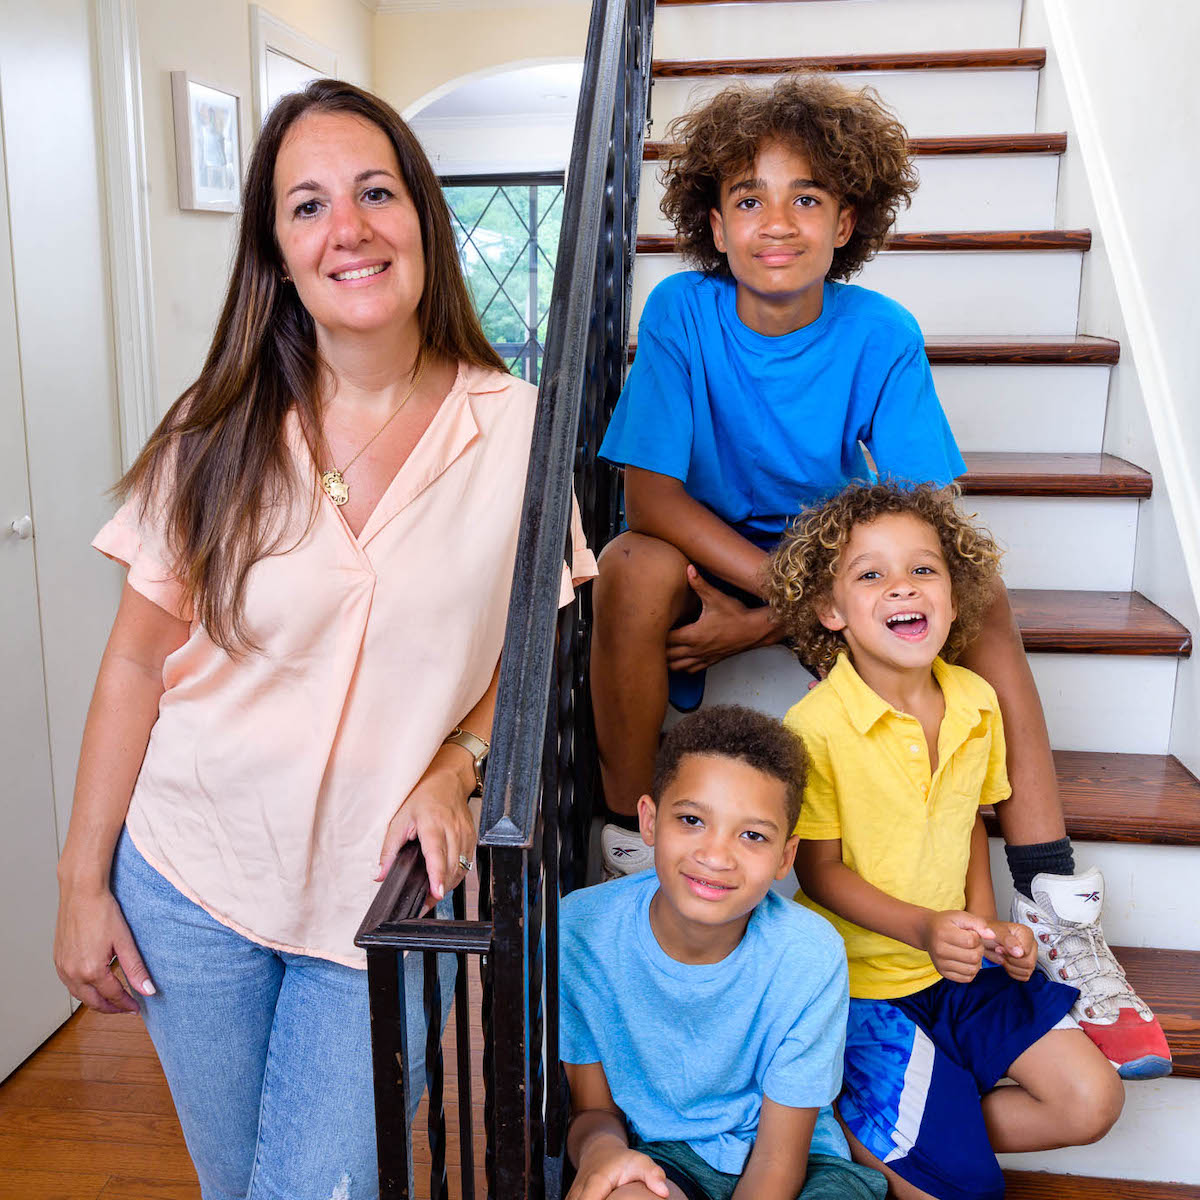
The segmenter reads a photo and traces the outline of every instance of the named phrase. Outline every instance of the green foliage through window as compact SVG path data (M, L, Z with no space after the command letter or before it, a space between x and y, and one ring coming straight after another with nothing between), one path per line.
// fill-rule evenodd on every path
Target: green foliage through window
M486 336L515 374L535 384L539 380L563 205L562 177L541 175L451 179L443 180L464 273Z

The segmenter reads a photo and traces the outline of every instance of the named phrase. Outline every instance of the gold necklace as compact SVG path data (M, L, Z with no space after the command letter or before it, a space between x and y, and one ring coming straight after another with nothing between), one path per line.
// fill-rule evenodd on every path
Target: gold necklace
M349 493L344 474L382 433L401 410L414 393L420 381L424 368L423 362L416 374L408 391L398 405L376 432L360 449L348 463L340 470L335 466L321 474L321 486L334 504L340 507L348 503Z

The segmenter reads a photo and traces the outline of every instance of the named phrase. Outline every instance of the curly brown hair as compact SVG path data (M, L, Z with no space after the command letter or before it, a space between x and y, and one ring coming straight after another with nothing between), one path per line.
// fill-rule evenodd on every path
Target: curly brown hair
M846 245L835 249L828 280L849 280L880 248L900 208L908 206L919 179L909 159L906 130L873 89L849 90L828 74L785 74L769 89L739 83L725 89L701 106L676 118L667 126L668 152L663 172L664 192L660 208L676 230L676 247L688 260L707 273L729 275L728 259L715 247L710 220L710 210L720 207L720 183L752 165L763 143L776 140L803 151L811 164L815 181L856 213L855 228Z
M770 560L768 579L768 600L803 662L828 670L847 645L841 632L826 629L817 614L829 605L840 556L854 528L890 514L911 514L936 530L949 571L957 614L941 653L947 661L954 661L978 633L999 577L998 563L1002 553L988 531L974 524L956 503L961 493L956 484L942 489L926 484L910 488L881 483L848 487L823 504L806 510L795 519Z
M664 737L657 756L651 794L657 804L678 773L681 762L687 756L702 755L732 758L782 782L786 789L785 809L789 836L797 821L807 776L808 758L803 741L778 721L758 711L739 705L716 705L702 709L679 722Z

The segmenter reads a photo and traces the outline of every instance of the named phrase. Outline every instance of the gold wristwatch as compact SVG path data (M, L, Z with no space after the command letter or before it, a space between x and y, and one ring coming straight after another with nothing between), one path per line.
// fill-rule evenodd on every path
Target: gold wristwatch
M489 742L461 727L456 727L444 740L444 744L453 744L461 747L472 755L476 784L469 798L482 796L484 779L483 770L490 748Z

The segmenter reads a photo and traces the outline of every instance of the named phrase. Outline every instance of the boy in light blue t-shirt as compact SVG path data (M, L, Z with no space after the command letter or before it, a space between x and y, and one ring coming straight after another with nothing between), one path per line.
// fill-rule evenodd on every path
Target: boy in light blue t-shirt
M804 744L774 721L747 708L712 707L681 722L664 740L652 793L639 802L642 835L653 848L655 869L568 895L560 910L560 1051L571 1087L572 1115L567 1148L579 1174L567 1200L646 1200L653 1196L681 1200L882 1200L886 1188L881 1174L850 1162L847 1144L829 1108L841 1085L848 993L845 954L841 940L825 920L770 890L793 866L795 825L805 772Z

